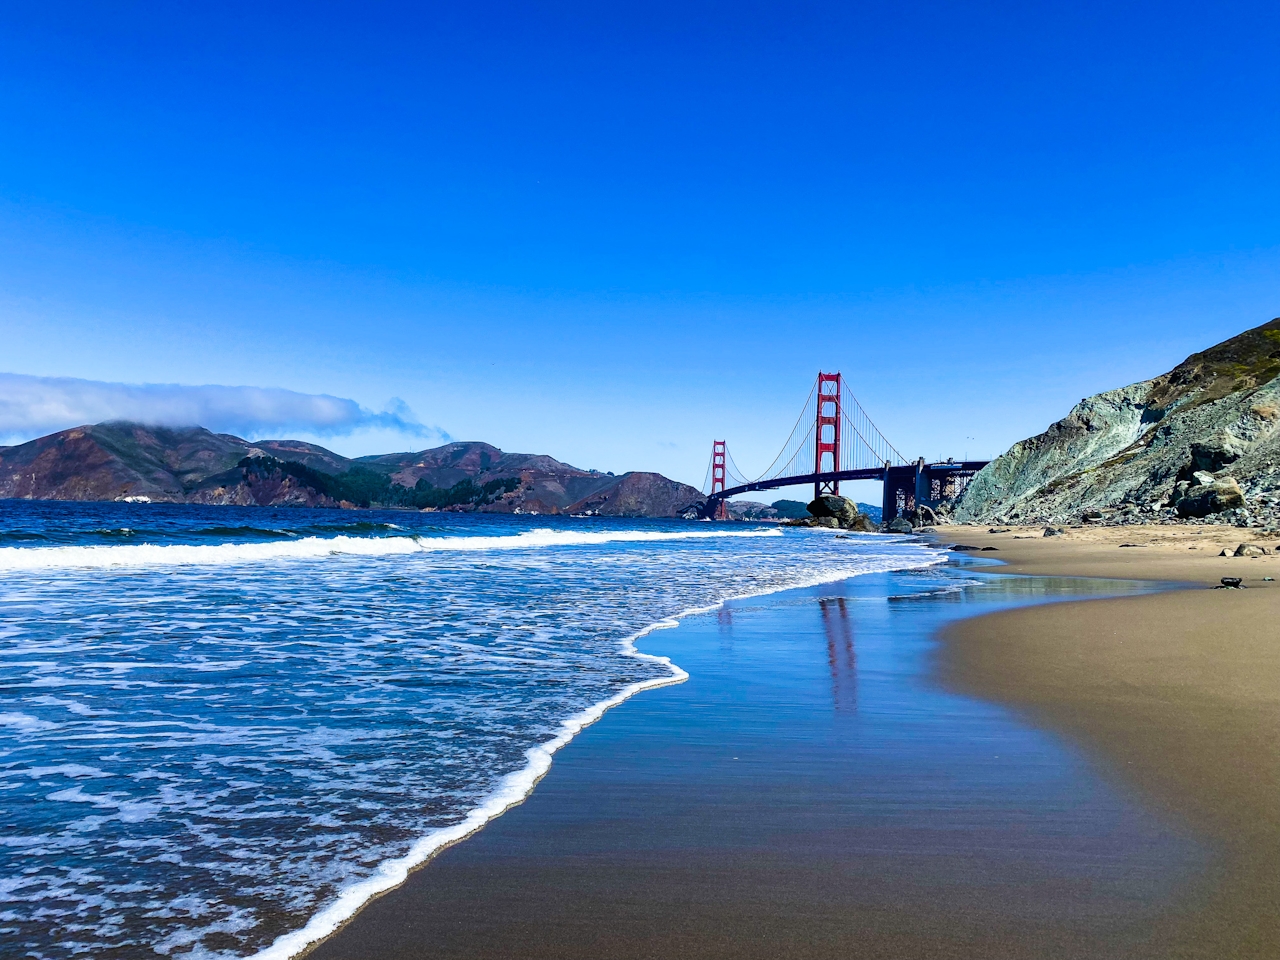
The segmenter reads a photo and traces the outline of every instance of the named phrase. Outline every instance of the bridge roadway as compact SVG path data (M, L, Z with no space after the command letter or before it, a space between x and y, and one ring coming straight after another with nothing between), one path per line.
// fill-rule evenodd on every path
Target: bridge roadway
M709 498L705 506L706 515L714 518L719 503L739 494L786 487L836 481L870 480L883 482L882 522L887 523L918 505L935 506L958 495L970 478L986 465L989 461L952 461L928 463L922 459L911 464L815 473L762 480L727 488Z
M848 470L835 472L815 473L805 475L764 480L728 488L714 497L718 499L727 499L743 493L782 488L788 486L814 484L825 481L866 480L883 481L886 468L876 468Z

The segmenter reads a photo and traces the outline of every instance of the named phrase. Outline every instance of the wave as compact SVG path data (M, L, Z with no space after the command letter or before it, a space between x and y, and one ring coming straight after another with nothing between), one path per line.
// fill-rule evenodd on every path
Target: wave
M0 572L60 569L245 564L276 560L314 560L337 556L383 557L421 553L536 549L564 546L589 546L608 543L669 541L724 538L783 537L781 530L721 531L577 531L537 529L513 535L436 537L395 535L379 537L314 537L268 542L201 544L173 544L87 545L47 547L0 547Z
M557 736L526 751L526 766L501 778L495 790L455 825L434 829L414 842L406 855L382 863L373 875L340 891L335 899L316 913L302 928L278 937L271 945L251 956L248 960L291 960L319 941L332 935L370 900L403 884L412 870L424 864L443 849L464 840L513 807L523 802L551 767L554 754L610 710L643 691L684 682L690 675L668 657L642 653L634 644L656 630L677 628L683 618L716 611L728 602L829 583L864 574L932 566L945 562L945 555L915 558L883 556L870 558L796 582L729 597L655 622L620 642L624 654L669 668L670 675L632 683L612 696L563 721ZM782 536L781 530L674 534L645 534L634 539L675 539L724 536ZM577 534L573 535L618 538L617 534ZM516 538L455 538L475 540L515 539Z

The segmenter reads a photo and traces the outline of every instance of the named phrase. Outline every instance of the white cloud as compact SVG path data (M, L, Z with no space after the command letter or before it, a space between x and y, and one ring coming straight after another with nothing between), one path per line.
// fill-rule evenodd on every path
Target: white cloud
M154 425L181 426L200 425L216 432L232 433L250 439L284 436L289 430L323 437L344 436L369 430L390 431L408 436L449 439L442 430L422 424L404 402L394 398L382 412L370 411L353 400L319 394L306 394L279 388L216 385L130 384L0 373L0 436L29 439L71 427L113 420L130 420Z

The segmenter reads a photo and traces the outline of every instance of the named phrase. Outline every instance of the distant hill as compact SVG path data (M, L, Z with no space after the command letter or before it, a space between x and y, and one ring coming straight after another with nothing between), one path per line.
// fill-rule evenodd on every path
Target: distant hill
M654 473L634 472L619 476L579 469L546 456L508 453L483 442L453 443L424 451L348 459L317 445L294 440L249 441L197 427L167 428L128 422L112 422L69 429L16 446L0 447L0 497L91 501L141 499L158 502L277 506L350 507L384 506L508 513L587 513L604 516L683 517L705 499L698 490Z
M1058 523L1084 520L1122 522L1169 521L1204 517L1248 525L1280 524L1280 319L1276 319L1191 356L1162 376L1086 398L1044 432L1014 445L975 476L953 508L956 521Z
M772 502L771 507L778 519L802 519L810 516L805 502L784 499Z

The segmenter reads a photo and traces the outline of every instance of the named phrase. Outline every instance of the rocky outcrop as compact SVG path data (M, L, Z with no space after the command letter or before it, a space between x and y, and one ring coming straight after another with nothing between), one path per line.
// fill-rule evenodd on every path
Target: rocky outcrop
M1216 477L1209 472L1195 471L1192 481L1184 481L1176 484L1170 501L1181 518L1194 517L1201 518L1244 506L1244 493L1233 477Z
M859 511L858 505L846 498L834 495L825 495L817 498L808 504L807 509L810 516L806 518L784 521L787 525L823 527L861 532L874 532L878 530L878 525L872 522L868 516Z
M1085 399L1042 434L1017 443L975 476L953 508L957 522L1015 522L1028 523L1169 521L1203 519L1266 526L1280 520L1280 320L1274 320L1189 358L1165 375Z

